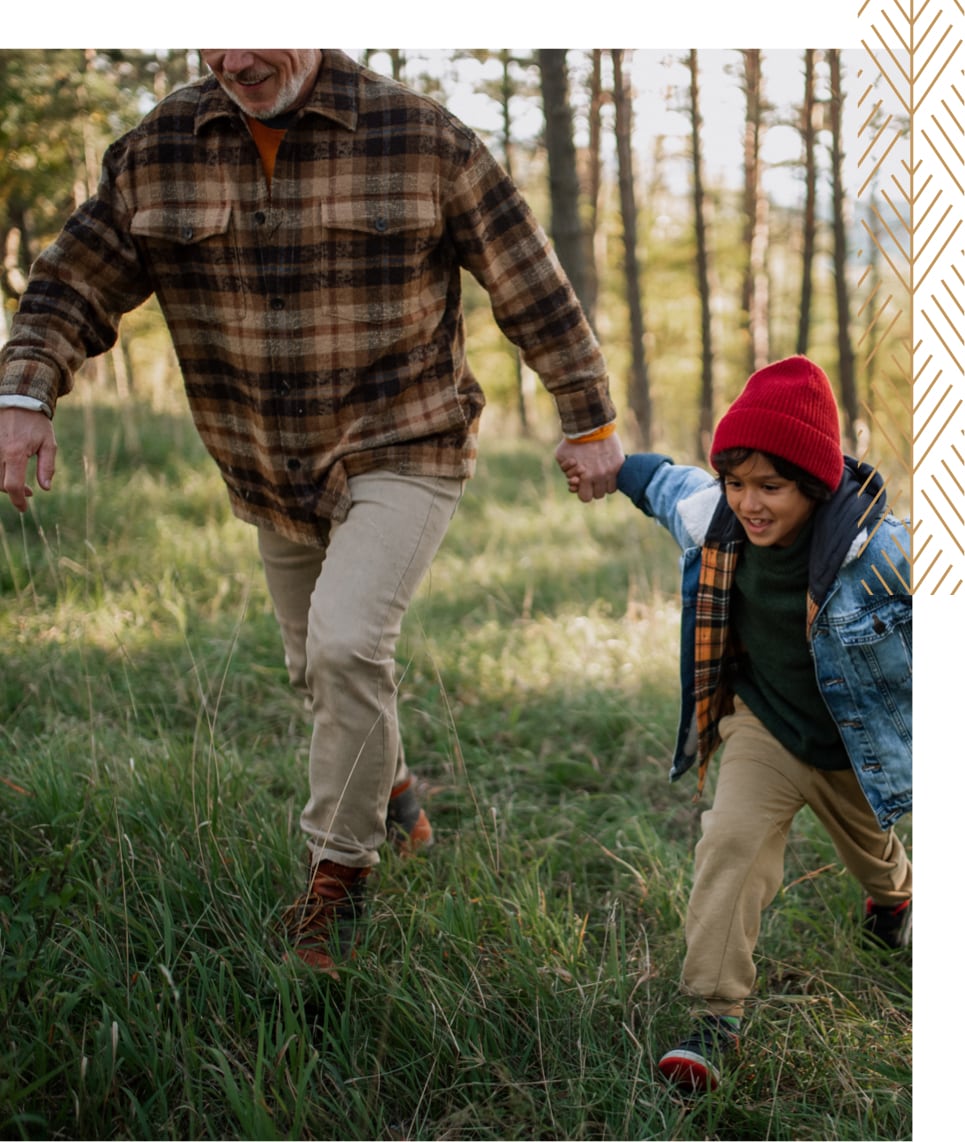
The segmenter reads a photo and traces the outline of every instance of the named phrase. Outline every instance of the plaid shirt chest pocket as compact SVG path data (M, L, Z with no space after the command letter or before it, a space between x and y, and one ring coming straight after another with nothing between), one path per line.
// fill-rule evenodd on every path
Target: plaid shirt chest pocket
M231 204L170 204L140 208L133 215L130 228L132 237L143 246L154 281L155 290L170 321L182 319L220 324L244 317L247 311L247 291L242 273L237 234L232 224Z
M319 262L323 275L320 303L323 309L345 323L381 327L386 332L407 330L412 334L443 312L450 280L446 263L454 263L454 253L445 241L443 223L437 204L430 196L356 194L321 201L319 208L320 231Z

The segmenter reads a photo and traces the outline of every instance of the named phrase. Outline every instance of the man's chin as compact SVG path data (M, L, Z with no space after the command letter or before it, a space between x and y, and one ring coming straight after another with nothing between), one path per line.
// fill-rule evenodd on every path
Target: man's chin
M259 120L269 119L281 113L285 110L283 99L276 98L273 103L267 104L255 98L246 98L243 92L227 90L229 97L244 114Z
M282 93L270 105L256 100L248 101L236 94L228 92L232 100L248 117L261 121L270 120L293 109L295 100Z

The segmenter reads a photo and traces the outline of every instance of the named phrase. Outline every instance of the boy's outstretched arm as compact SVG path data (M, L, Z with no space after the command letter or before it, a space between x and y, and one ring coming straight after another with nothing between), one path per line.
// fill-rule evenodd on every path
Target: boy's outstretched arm
M675 465L669 456L653 453L634 453L627 457L618 477L618 490L646 515L653 518L670 532L681 547L686 548L701 543L707 527L723 495L717 479L704 469L688 465Z

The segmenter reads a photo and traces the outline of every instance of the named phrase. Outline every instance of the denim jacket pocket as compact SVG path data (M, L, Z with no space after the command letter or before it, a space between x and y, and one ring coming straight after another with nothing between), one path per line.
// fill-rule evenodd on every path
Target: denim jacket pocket
M848 665L854 673L854 686L856 691L876 694L890 704L909 692L912 684L912 623L910 607L905 599L891 597L883 599L870 599L866 604L847 613L833 616L828 623L828 632L834 641L839 643ZM910 742L911 732L909 723L908 736Z
M862 599L845 591L834 597L832 606L815 623L813 647L820 689L845 743L854 771L883 828L912 807L912 618L908 598L895 596Z

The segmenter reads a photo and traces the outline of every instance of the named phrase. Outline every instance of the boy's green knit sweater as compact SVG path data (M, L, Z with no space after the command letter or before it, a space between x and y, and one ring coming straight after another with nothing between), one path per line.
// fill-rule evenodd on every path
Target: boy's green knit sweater
M733 624L741 650L733 689L776 738L801 761L824 770L848 769L850 765L842 740L820 694L805 633L809 551L813 529L813 518L789 547L758 547L746 542L738 564L731 603Z

